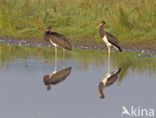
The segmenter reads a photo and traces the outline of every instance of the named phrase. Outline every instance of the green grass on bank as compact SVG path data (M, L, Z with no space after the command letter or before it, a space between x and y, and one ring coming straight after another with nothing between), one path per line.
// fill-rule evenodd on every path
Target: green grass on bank
M95 28L99 22L104 19L107 24L106 30L111 33L115 35L119 40L123 42L149 41L155 41L156 33L156 0L0 0L0 37L23 38L42 38L45 30L46 26L51 25L55 31L59 32L67 36L72 40L78 40L91 39L99 41L98 29Z

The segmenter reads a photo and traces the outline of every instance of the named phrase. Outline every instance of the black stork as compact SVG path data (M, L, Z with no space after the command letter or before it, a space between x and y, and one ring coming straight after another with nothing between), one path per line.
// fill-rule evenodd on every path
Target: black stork
M54 74L53 71L50 75L46 75L43 77L43 81L47 89L47 90L51 90L51 85L55 85L63 81L69 76L72 69L72 67L68 67L68 68L63 69L59 71L56 71Z
M110 48L113 47L117 50L121 52L122 51L119 45L119 43L117 39L111 34L105 31L104 30L104 25L106 24L105 21L101 21L99 25L100 27L99 33L101 38L102 38L106 45L108 50L108 55L110 59L110 50L111 52Z
M98 88L100 93L100 94L97 95L102 99L104 98L104 96L103 89L108 86L112 85L118 78L121 70L121 68L119 68L119 69L111 73L107 73L100 83L99 84Z
M51 30L51 26L48 26L47 29L44 34L44 40L45 40L52 44L55 48L55 53L57 56L57 46L59 46L63 48L63 55L65 55L65 49L72 50L72 47L68 39L68 38L63 35L56 32L52 32Z

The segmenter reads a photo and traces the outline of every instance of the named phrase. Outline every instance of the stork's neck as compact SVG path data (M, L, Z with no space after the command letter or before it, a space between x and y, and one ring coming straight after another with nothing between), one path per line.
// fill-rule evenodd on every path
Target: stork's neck
M46 33L48 34L52 31L47 30Z
M105 34L104 27L104 25L100 26L100 28L99 33L101 38L103 38Z
M100 81L98 88L100 93L100 97L103 98L104 98L104 92L103 94L104 84L101 82Z
M99 90L99 91L102 97L103 96L104 96L103 90Z

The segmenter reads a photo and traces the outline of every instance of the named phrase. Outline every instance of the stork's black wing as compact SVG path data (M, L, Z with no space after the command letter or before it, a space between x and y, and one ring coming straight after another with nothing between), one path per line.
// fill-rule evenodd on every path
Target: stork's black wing
M109 42L113 45L118 48L121 53L121 48L120 48L118 40L112 35L110 33L106 32L106 35Z
M108 79L106 85L107 86L109 86L113 84L118 78L121 71L121 68L120 68L116 71L111 73L111 75Z
M72 67L71 67L64 69L57 72L50 77L52 78L49 78L49 83L51 84L55 84L53 85L57 84L66 79L66 77L68 77L71 71Z
M66 49L72 50L72 47L70 43L67 38L63 35L56 32L51 32L51 40L58 45Z

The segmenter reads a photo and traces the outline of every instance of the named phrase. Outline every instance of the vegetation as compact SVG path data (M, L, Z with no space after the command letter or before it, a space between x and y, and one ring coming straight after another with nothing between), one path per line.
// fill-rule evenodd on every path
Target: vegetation
M106 31L110 32L116 36L119 40L123 42L146 41L150 40L155 41L156 33L156 0L0 0L0 37L23 38L42 38L45 28L49 25L53 26L53 30L61 33L66 35L73 40L79 40L92 39L100 42L96 26L101 20L105 20L107 24Z
M28 59L33 59L42 61L46 64L49 64L54 63L54 50L53 50L50 48L44 48L26 47L12 46L0 45L0 70L5 67L9 69L10 63L14 63L16 60L17 59L21 59L21 61L23 61L25 65L25 67L29 67L29 63ZM149 57L139 57L136 55L140 53L130 52L121 52L123 53L112 52L111 57L111 65L115 68L121 68L122 70L120 74L120 77L119 82L121 82L129 72L130 71L136 71L139 73L146 73L150 75L151 73L155 73L156 71L156 62L155 58ZM96 50L73 50L71 53L67 52L66 56L66 60L70 60L70 63L74 63L75 66L83 71L88 69L89 65L93 65L94 67L99 68L103 67L105 64L107 67L107 56L108 56L106 51ZM62 54L63 52L59 50L58 53L58 62L62 61ZM115 69L111 69L112 72ZM120 54L120 59L119 57Z

